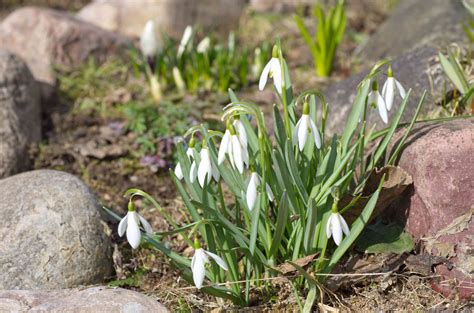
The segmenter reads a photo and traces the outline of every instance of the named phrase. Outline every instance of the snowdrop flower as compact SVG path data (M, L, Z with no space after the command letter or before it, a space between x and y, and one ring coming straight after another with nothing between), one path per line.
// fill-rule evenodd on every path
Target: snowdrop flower
M369 104L373 107L377 107L380 116L383 122L386 124L388 123L388 115L387 108L385 102L383 98L380 94L378 90L378 83L374 80L372 84L372 89L369 94L368 97Z
M347 236L349 236L349 228L346 222L342 216L342 215L337 212L333 211L330 216L327 222L326 229L326 234L328 238L328 240L332 236L335 243L339 246L342 240L343 234L343 233Z
M236 132L234 127L229 121L227 124L227 128L222 139L218 155L218 163L219 165L223 163L227 154L230 160L231 165L235 168L242 174L244 169L244 164L248 164L249 158L247 147L242 144L240 139Z
M186 155L190 161L193 160L194 160L194 154L195 148L194 150L195 142L194 137L192 137L189 143L189 146L186 151ZM181 163L180 165L179 161L175 168L174 172L176 176L179 180L182 180L184 177L181 166ZM194 172L196 167L196 166L194 161L192 164L194 164ZM193 169L193 166L191 166L191 169ZM192 173L192 170L189 172Z
M142 225L145 230L146 234L152 234L153 232L150 224L139 214L135 210L132 202L130 200L128 207L128 212L126 216L120 221L118 228L118 233L121 238L126 232L127 240L134 250L139 246L141 237L141 233L139 228L140 224Z
M397 88L400 96L403 100L405 98L406 94L405 90L398 80L393 77L393 74L391 66L389 66L387 74L388 77L382 88L382 95L384 99L386 106L387 110L390 111L392 107L393 101L395 94L395 88Z
M197 46L197 52L200 53L206 53L208 50L210 46L210 38L206 36L205 38L201 40L199 44Z
M140 47L141 51L145 57L150 58L154 58L159 49L159 45L155 32L155 24L153 20L149 20L146 24L140 38Z
M180 43L178 48L177 55L179 57L183 54L185 49L191 38L192 34L192 27L188 25L185 29Z
M320 149L321 147L321 140L319 132L317 127L315 123L309 115L309 102L305 101L303 107L303 113L300 119L297 123L295 127L293 138L294 144L298 143L299 150L303 151L309 134L311 135L317 148Z
M262 91L266 85L268 77L273 78L273 82L275 87L280 95L282 92L282 83L283 85L282 77L282 73L281 66L277 51L277 46L274 46L273 49L272 57L266 65L263 70L260 77L259 84L259 90Z
M204 187L205 183L209 184L213 177L215 181L219 181L220 174L217 169L212 162L206 143L203 140L203 146L200 152L200 162L198 167L197 174L198 181L201 187Z
M253 210L254 207L257 199L257 195L258 189L261 185L262 184L260 175L254 171L252 171L249 182L247 188L246 195L246 199L247 205L249 210ZM266 186L266 192L268 197L270 201L274 201L274 196L272 191L269 185L267 183Z
M194 255L191 261L191 268L193 275L193 280L197 289L201 289L205 276L205 264L209 262L209 257L211 257L220 267L226 271L229 270L224 260L217 255L201 248L199 243L197 241Z
M234 118L233 127L234 125L237 134L242 145L246 150L248 146L248 139L246 131L244 125L240 119L240 115L236 115Z

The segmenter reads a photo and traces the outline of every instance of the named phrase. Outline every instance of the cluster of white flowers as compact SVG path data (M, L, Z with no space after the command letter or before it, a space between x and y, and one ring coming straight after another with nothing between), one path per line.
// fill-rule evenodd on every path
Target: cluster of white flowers
M191 165L189 171L189 180L192 184L197 178L199 185L203 188L213 180L219 183L220 175L218 168L227 160L232 168L242 174L250 168L246 189L244 193L248 210L252 211L256 205L259 192L265 192L269 201L274 201L274 195L269 184L263 185L262 178L251 163L248 148L248 139L245 127L239 115L235 115L226 121L226 129L222 137L218 153L217 164L214 164L205 140L203 140L198 163L195 157L198 152L195 147L194 134L190 139L186 154ZM389 67L386 81L380 95L377 82L373 80L372 89L368 96L369 104L377 107L380 115L384 123L388 123L388 112L392 107L396 88L403 99L406 94L402 86L393 76L391 67ZM322 144L318 128L315 121L311 118L310 113L309 101L305 98L302 115L294 128L292 140L294 145L298 147L299 151L303 151L309 139L313 141L316 148L320 149ZM142 225L146 233L152 233L150 224L130 206L128 214L123 218L119 225L119 235L123 236L126 230L128 243L134 248L138 248L140 241L140 225ZM194 246L195 252L191 262L191 268L195 285L200 290L205 278L205 264L209 262L209 256L224 270L228 269L224 260L217 255L201 248L200 243L196 240ZM259 83L259 89L263 91L269 77L273 79L273 83L277 92L281 95L283 91L285 78L283 69L283 65L274 48L272 57L262 71ZM349 227L335 205L326 223L326 234L328 239L332 237L336 245L340 246L344 233L347 237L350 232ZM192 29L187 27L179 48L178 55L182 54L192 35ZM149 52L155 49L155 44L142 38L142 50ZM178 163L174 170L175 176L181 181L184 177L182 164ZM200 50L205 51L209 42L206 38L200 45ZM145 33L152 33L153 25L147 23Z

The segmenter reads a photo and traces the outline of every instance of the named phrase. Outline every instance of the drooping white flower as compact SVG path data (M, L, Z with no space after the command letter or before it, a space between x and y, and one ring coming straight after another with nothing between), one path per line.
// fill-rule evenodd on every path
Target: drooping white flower
M179 161L175 168L174 172L176 176L179 180L182 180L184 177L181 166L180 162ZM186 151L186 155L191 162L194 158L194 144L192 148L191 145L190 145ZM192 171L189 172L192 173ZM193 140L192 138L191 140Z
M261 178L259 174L255 172L252 172L249 181L246 192L246 199L247 205L249 210L252 210L255 206L255 205L257 198L258 188L261 187L261 182L262 184ZM268 197L270 201L274 201L274 196L272 191L269 185L267 183L266 186L266 192Z
M248 146L248 139L244 124L242 122L240 119L240 116L236 116L236 117L234 120L233 125L239 138L242 145L246 150Z
M398 80L393 77L393 73L391 67L392 66L389 66L387 74L387 79L384 84L382 90L382 95L384 99L387 110L390 111L392 107L395 94L395 88L398 89L399 94L402 99L404 99L406 95L405 89L403 87Z
M206 53L208 50L210 46L210 38L207 36L199 42L196 49L198 53Z
M200 152L200 162L197 171L197 175L198 181L201 187L204 187L205 183L209 184L213 177L215 181L219 181L220 176L219 172L211 160L210 154L207 146L203 146Z
M328 240L332 236L335 243L335 244L339 246L342 241L343 236L343 232L346 236L349 236L350 231L348 226L341 214L334 212L332 212L327 222L326 229L326 234L328 238Z
M219 165L223 163L227 154L228 154L231 165L235 168L242 174L244 169L244 165L248 165L249 157L247 147L242 144L240 138L237 134L235 129L233 125L228 124L227 128L222 139L218 155L218 163Z
M372 89L370 92L368 96L368 100L369 104L373 107L377 107L380 116L383 122L386 124L388 123L388 113L385 101L381 95L378 90L378 84L375 80L372 85Z
M191 261L191 268L193 275L193 280L197 289L201 289L205 276L205 264L209 262L209 257L211 257L220 267L226 271L229 270L224 260L217 255L201 248L197 248Z
M282 75L281 66L279 58L275 57L272 57L268 63L265 66L260 76L259 83L259 89L261 92L264 88L267 82L268 78L269 77L273 78L273 82L275 87L280 95L282 92Z
M298 145L301 152L304 148L309 134L311 136L317 148L320 149L321 147L321 139L316 123L312 119L309 114L309 103L305 101L303 108L303 113L301 117L297 123L294 130L293 139L293 143Z
M134 210L129 208L127 215L120 221L118 228L118 233L121 238L126 231L127 240L134 250L139 246L141 237L141 233L139 228L140 224L142 225L145 230L146 234L152 234L153 232L150 224L139 214Z
M157 53L159 49L159 43L156 36L155 29L155 24L153 20L149 20L146 24L140 38L140 48L143 55L148 58L153 58Z
M267 83L268 77L273 78L273 83L279 94L283 94L282 93L283 78L281 65L278 53L278 47L275 45L272 52L272 57L268 63L264 67L260 76L259 83L259 90L262 91Z
M191 38L192 34L193 31L191 26L189 24L185 29L180 43L178 49L177 54L179 58L184 52Z

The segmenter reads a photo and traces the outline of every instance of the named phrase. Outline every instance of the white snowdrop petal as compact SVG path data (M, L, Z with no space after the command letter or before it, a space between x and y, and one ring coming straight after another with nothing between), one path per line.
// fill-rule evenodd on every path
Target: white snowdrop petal
M311 118L310 121L310 122L312 134L316 147L319 149L321 148L321 139L318 128L317 127L315 123Z
M256 173L252 173L247 188L246 199L249 211L253 209L256 202L257 196L257 175Z
M303 115L301 118L301 122L300 126L298 130L298 138L299 150L302 151L303 151L307 138L308 134L309 120L309 116L307 115Z
M260 76L259 83L259 90L261 91L264 89L267 82L271 67L271 59L266 65L263 70Z
M382 97L386 98L385 97L388 83L390 77L388 77L383 86L382 91Z
M406 96L406 92L404 88L399 81L395 79L395 84L397 88L402 99L404 99Z
M242 150L240 142L236 134L231 136L232 151L232 155L234 160L235 166L239 172L239 173L243 174L243 165Z
M128 223L126 232L127 240L134 250L135 249L140 245L140 243L141 233L139 229L138 220L136 213L137 212L129 212L128 214L129 218L128 219Z
M236 129L242 146L246 148L248 145L248 139L244 124L243 124L241 120L235 120L234 122L234 126Z
M342 230L339 219L338 219L336 215L335 216L333 212L333 216L331 220L332 235L335 243L339 246L342 241Z
M204 186L206 179L208 184L209 183L212 175L212 170L208 151L205 147L200 151L201 161L199 165L198 170L197 177L198 175L198 181L201 187L205 187Z
M190 160L193 159L194 159L194 148L188 148L186 152L186 154Z
M385 102L386 108L389 112L391 110L394 98L394 87L395 89L394 81L393 77L389 77L387 80L386 85L387 83L387 88L384 96L383 97Z
M118 233L121 238L124 235L127 228L128 212L127 215L121 219L121 220L118 226Z
M273 58L272 71L273 81L276 88L279 94L282 94L282 83L283 85L282 78L282 73L279 59L275 58Z
M295 127L292 140L293 140L293 144L296 145L298 142L298 137L299 129L301 124L302 118L300 118L297 123Z
M175 168L174 173L179 180L182 180L184 176L183 175L180 163L178 161L178 163Z
M217 255L211 252L207 251L204 252L215 261L220 267L226 271L228 270L227 264L226 264L224 260Z
M190 172L190 182L193 183L194 183L195 180L197 176L197 170L196 161L193 161L192 165L191 163Z
M230 140L231 135L229 130L226 130L222 138L222 139L218 154L218 163L219 165L223 163L224 162L226 153L228 153Z
M326 228L326 234L329 240L330 237L331 239L332 231L332 227L331 222L332 218L332 214L331 214L328 219L327 221Z
M388 114L386 106L384 101L381 95L377 92L375 93L377 97L376 103L378 110L380 116L383 122L386 124L388 123Z
M141 215L137 213L137 215L144 229L147 234L153 234L153 231L151 226L147 220Z
M345 220L342 216L343 215L338 214L339 221L343 232L346 236L349 236L350 231L348 225Z
M205 264L207 260L207 258L204 253L203 249L197 249L196 248L194 258L193 256L194 261L192 265L193 280L195 284L195 286L200 290L202 286L204 281L205 275Z

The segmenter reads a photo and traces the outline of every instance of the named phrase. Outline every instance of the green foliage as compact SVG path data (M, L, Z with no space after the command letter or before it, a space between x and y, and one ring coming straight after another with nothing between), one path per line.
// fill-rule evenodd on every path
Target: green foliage
M295 15L294 17L295 21L304 40L312 53L316 74L322 77L326 77L330 75L332 71L337 48L343 38L346 27L347 20L344 7L344 0L339 0L335 7L329 9L327 13L325 12L320 4L316 4L313 9L313 15L316 21L314 38L311 36L309 31L304 24L302 17Z
M371 225L366 228L358 239L356 243L358 250L367 253L393 253L400 254L412 251L414 247L414 243L410 235L404 232L402 227L399 225L394 223L386 225L380 221Z
M130 102L120 107L126 117L128 130L138 135L137 141L140 145L139 155L147 154L156 152L156 139L165 136L183 134L189 126L188 116L189 111L186 105L178 105L165 101L161 103L159 107L153 102L148 102Z
M252 69L255 63L259 61L250 54L248 48L237 46L233 33L231 33L226 44L219 42L216 38L207 37L203 40L210 40L207 49L200 49L191 38L182 54L178 55L179 42L165 36L163 47L154 60L154 66L153 73L147 73L147 61L143 57L138 51L132 50L133 65L137 73L141 72L150 75L156 75L160 84L164 90L178 91L180 92L187 91L194 93L201 91L211 91L226 92L228 88L238 89L247 86L250 80L254 80L258 77ZM260 58L268 59L269 53L268 44L263 44L260 48ZM172 69L177 69L180 77L177 81L176 72L174 74ZM183 82L183 87L179 79Z
M455 88L453 91L452 99L444 104L445 109L451 111L451 115L461 114L470 106L473 99L474 89L474 85L472 82L472 78L470 78L461 65L460 52L456 58L455 54L450 51L449 50L447 58L443 53L439 53L439 57L441 65L446 75L452 83ZM465 67L469 67L473 65L468 65ZM450 106L447 106L449 102ZM466 62L470 62L470 60Z
M274 131L270 133L265 126L264 114L256 104L239 100L231 89L229 93L232 102L224 111L223 120L228 122L227 127L238 121L242 122L247 136L250 167L261 179L255 190L256 197L255 206L249 207L249 172L237 170L232 164L229 153L226 161L218 163L217 139L223 134L197 125L186 132L185 137L200 133L203 138L201 152L193 151L191 157L186 154L184 145L178 145L178 156L182 177L171 171L170 175L188 211L190 224L178 225L150 195L137 189L126 191L127 198L140 197L148 199L170 226L169 234L178 232L190 246L194 246L192 238L200 241L205 249L222 257L230 268L226 272L213 263L204 272L211 284L205 284L201 290L211 295L228 299L239 305L248 305L250 301L250 289L269 285L265 278L280 275L278 265L284 263L291 264L302 275L292 282L297 290L308 285L310 289L304 308L309 311L316 299L317 285L324 282L324 276L314 277L294 262L304 257L314 254L318 255L314 261L307 265L316 273L329 273L361 234L375 209L384 180L380 180L375 191L367 194L363 193L366 182L376 168L389 164L395 158L400 149L386 155L388 145L398 126L409 97L410 90L388 128L376 134L366 130L366 122L370 107L367 100L372 80L388 62L379 62L358 87L356 98L342 135L326 138L325 124L328 117L328 104L319 92L310 90L294 97L286 63L279 47L277 49L285 88L282 95L277 95L280 100L279 106L275 105L273 112ZM367 200L351 226L349 234L336 246L328 238L326 229L330 216L351 210L362 196ZM316 131L312 129L305 147L301 151L295 144L294 135L299 113L296 107L298 103L304 103L304 110L319 127L317 131L321 137L321 147L317 147L311 137ZM160 237L145 235L145 239L169 258L172 264L181 270L183 278L192 283L193 279L190 260L171 250L164 242L168 236L161 232ZM212 163L221 177L215 182L206 180L210 175L202 176L201 164L210 169ZM353 199L349 205L340 208L339 198L348 197ZM192 162L199 167L197 180L192 178ZM209 153L211 159L204 163L202 152ZM368 154L365 147L375 147ZM418 106L418 113L423 101L423 97ZM405 136L398 145L404 145Z

